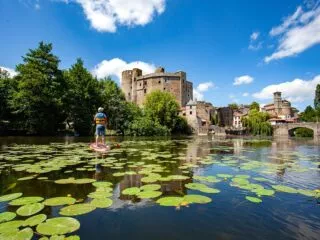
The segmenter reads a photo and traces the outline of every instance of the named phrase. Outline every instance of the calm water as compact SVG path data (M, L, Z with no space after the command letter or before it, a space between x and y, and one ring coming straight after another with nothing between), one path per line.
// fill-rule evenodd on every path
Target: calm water
M108 208L99 208L89 213L73 217L80 221L81 225L80 229L74 233L84 239L151 239L155 240L172 239L314 239L320 239L320 205L316 198L297 193L289 193L278 191L272 196L258 196L250 190L232 186L232 179L237 175L245 175L249 181L270 190L275 185L284 185L299 190L313 190L320 189L320 147L315 141L287 140L214 139L206 138L168 139L115 139L111 141L120 142L121 148L115 148L106 156L93 153L88 149L88 139L9 138L0 138L0 195L18 192L22 192L24 196L40 196L46 198L71 195L80 202L88 202L92 200L87 195L95 191L93 184L55 184L55 180L72 177L76 179L87 178L113 183L112 206ZM141 179L149 174L142 172L146 169L163 177L174 175L183 175L190 178L186 180L157 181L161 186L162 196L154 199L142 199L121 194L124 189L132 187L140 187L145 184ZM212 202L205 204L190 204L189 206L169 207L160 206L156 201L164 196L183 196L187 194L199 194L211 198ZM184 185L192 182L205 184L221 191L217 193L206 193L196 190L189 190ZM50 218L59 216L59 211L62 207L47 207L40 211ZM220 182L213 183L192 179L196 176L215 176ZM10 211L15 212L17 207L9 206L7 202L0 202L0 212ZM260 197L262 203L254 203L246 200L246 196ZM18 181L17 179L33 175L34 179ZM128 173L123 176L114 176L113 173ZM257 177L264 178L264 182L253 180ZM49 162L60 160L52 167ZM229 174L233 176L222 177L218 174ZM48 177L39 181L38 177ZM17 217L17 219L26 219L26 217ZM33 239L39 239L36 234Z

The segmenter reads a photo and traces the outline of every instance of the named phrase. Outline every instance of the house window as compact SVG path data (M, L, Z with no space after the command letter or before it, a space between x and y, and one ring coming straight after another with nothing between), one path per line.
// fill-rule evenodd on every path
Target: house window
M166 88L162 89L165 90L166 90Z
M190 111L190 115L192 115L192 111Z
M147 91L147 89L144 89L144 93L148 92Z
M160 85L161 81L161 80L159 80L158 82Z

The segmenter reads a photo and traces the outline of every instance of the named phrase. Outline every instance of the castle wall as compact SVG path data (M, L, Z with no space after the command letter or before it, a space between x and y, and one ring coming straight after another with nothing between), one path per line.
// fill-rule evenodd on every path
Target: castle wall
M132 101L132 77L133 71L131 70L126 70L128 71L123 71L122 74L121 88L125 95L125 97L127 101Z

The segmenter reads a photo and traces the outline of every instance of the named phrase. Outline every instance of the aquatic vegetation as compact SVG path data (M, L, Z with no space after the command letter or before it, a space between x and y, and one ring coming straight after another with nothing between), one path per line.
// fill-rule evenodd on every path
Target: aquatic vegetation
M77 220L73 218L67 217L55 217L57 218L52 218L47 220L43 223L40 223L36 228L37 232L44 235L61 235L74 232L80 228L80 222Z
M12 212L4 212L0 213L0 223L9 221L13 220L16 216L16 214Z
M30 228L24 228L24 229L11 232L8 232L0 235L0 236L1 239L5 239L10 240L10 239L19 240L31 240L34 234L32 229Z
M263 201L261 199L254 197L246 196L246 199L251 202L256 203L260 203Z
M183 201L188 202L190 204L194 203L203 204L210 203L212 201L211 198L204 196L200 195L196 195L190 194L191 195L186 195L183 197Z
M21 193L14 193L10 194L4 195L0 197L0 202L10 201L20 197L24 194Z
M94 199L89 203L93 206L97 208L106 208L110 207L113 203L114 202L110 199L108 198L104 198L102 199Z
M161 185L157 184L146 184L148 185L144 185L140 187L140 190L143 191L156 191L160 189L161 189Z
M26 205L29 204L36 203L40 202L44 200L44 199L45 198L36 196L34 197L23 197L13 200L10 202L9 201L9 205L16 206Z
M142 199L155 198L156 198L162 195L162 192L160 191L153 191L147 190L149 191L143 191L136 194L137 197Z
M76 199L69 197L54 197L56 198L52 198L46 199L43 203L45 204L43 205L51 206L68 205L74 204L76 201Z
M272 185L272 189L273 188L278 191L288 193L298 193L298 190L295 189L291 187L282 185Z
M164 197L159 199L158 198L157 203L160 204L162 206L173 206L177 207L180 206L183 201L184 198L182 197Z
M130 187L132 188L128 188L122 191L122 194L127 195L135 195L139 193L140 192L140 188L136 187Z
M44 222L47 218L48 217L44 214L39 214L28 218L24 221L23 226L28 226L33 227L40 224L40 223Z
M44 207L45 206L41 203L32 203L21 206L17 209L16 213L21 216L30 216L35 214L41 211Z
M206 193L219 193L220 191L220 190L208 187L207 185L198 183L189 183L185 185L185 187L192 190L196 190Z
M67 206L68 207L61 208L59 214L65 216L74 216L86 214L90 212L91 212L97 208L91 204L85 203L81 203L83 204L78 204Z

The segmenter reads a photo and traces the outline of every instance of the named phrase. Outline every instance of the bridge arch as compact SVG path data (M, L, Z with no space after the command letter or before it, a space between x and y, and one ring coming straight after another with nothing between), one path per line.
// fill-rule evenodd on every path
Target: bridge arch
M294 131L296 129L301 128L305 128L310 129L313 131L313 135L315 138L319 138L320 136L320 123L289 123L285 124L282 124L273 126L273 135L275 136L284 137L288 137L290 136L290 132Z

